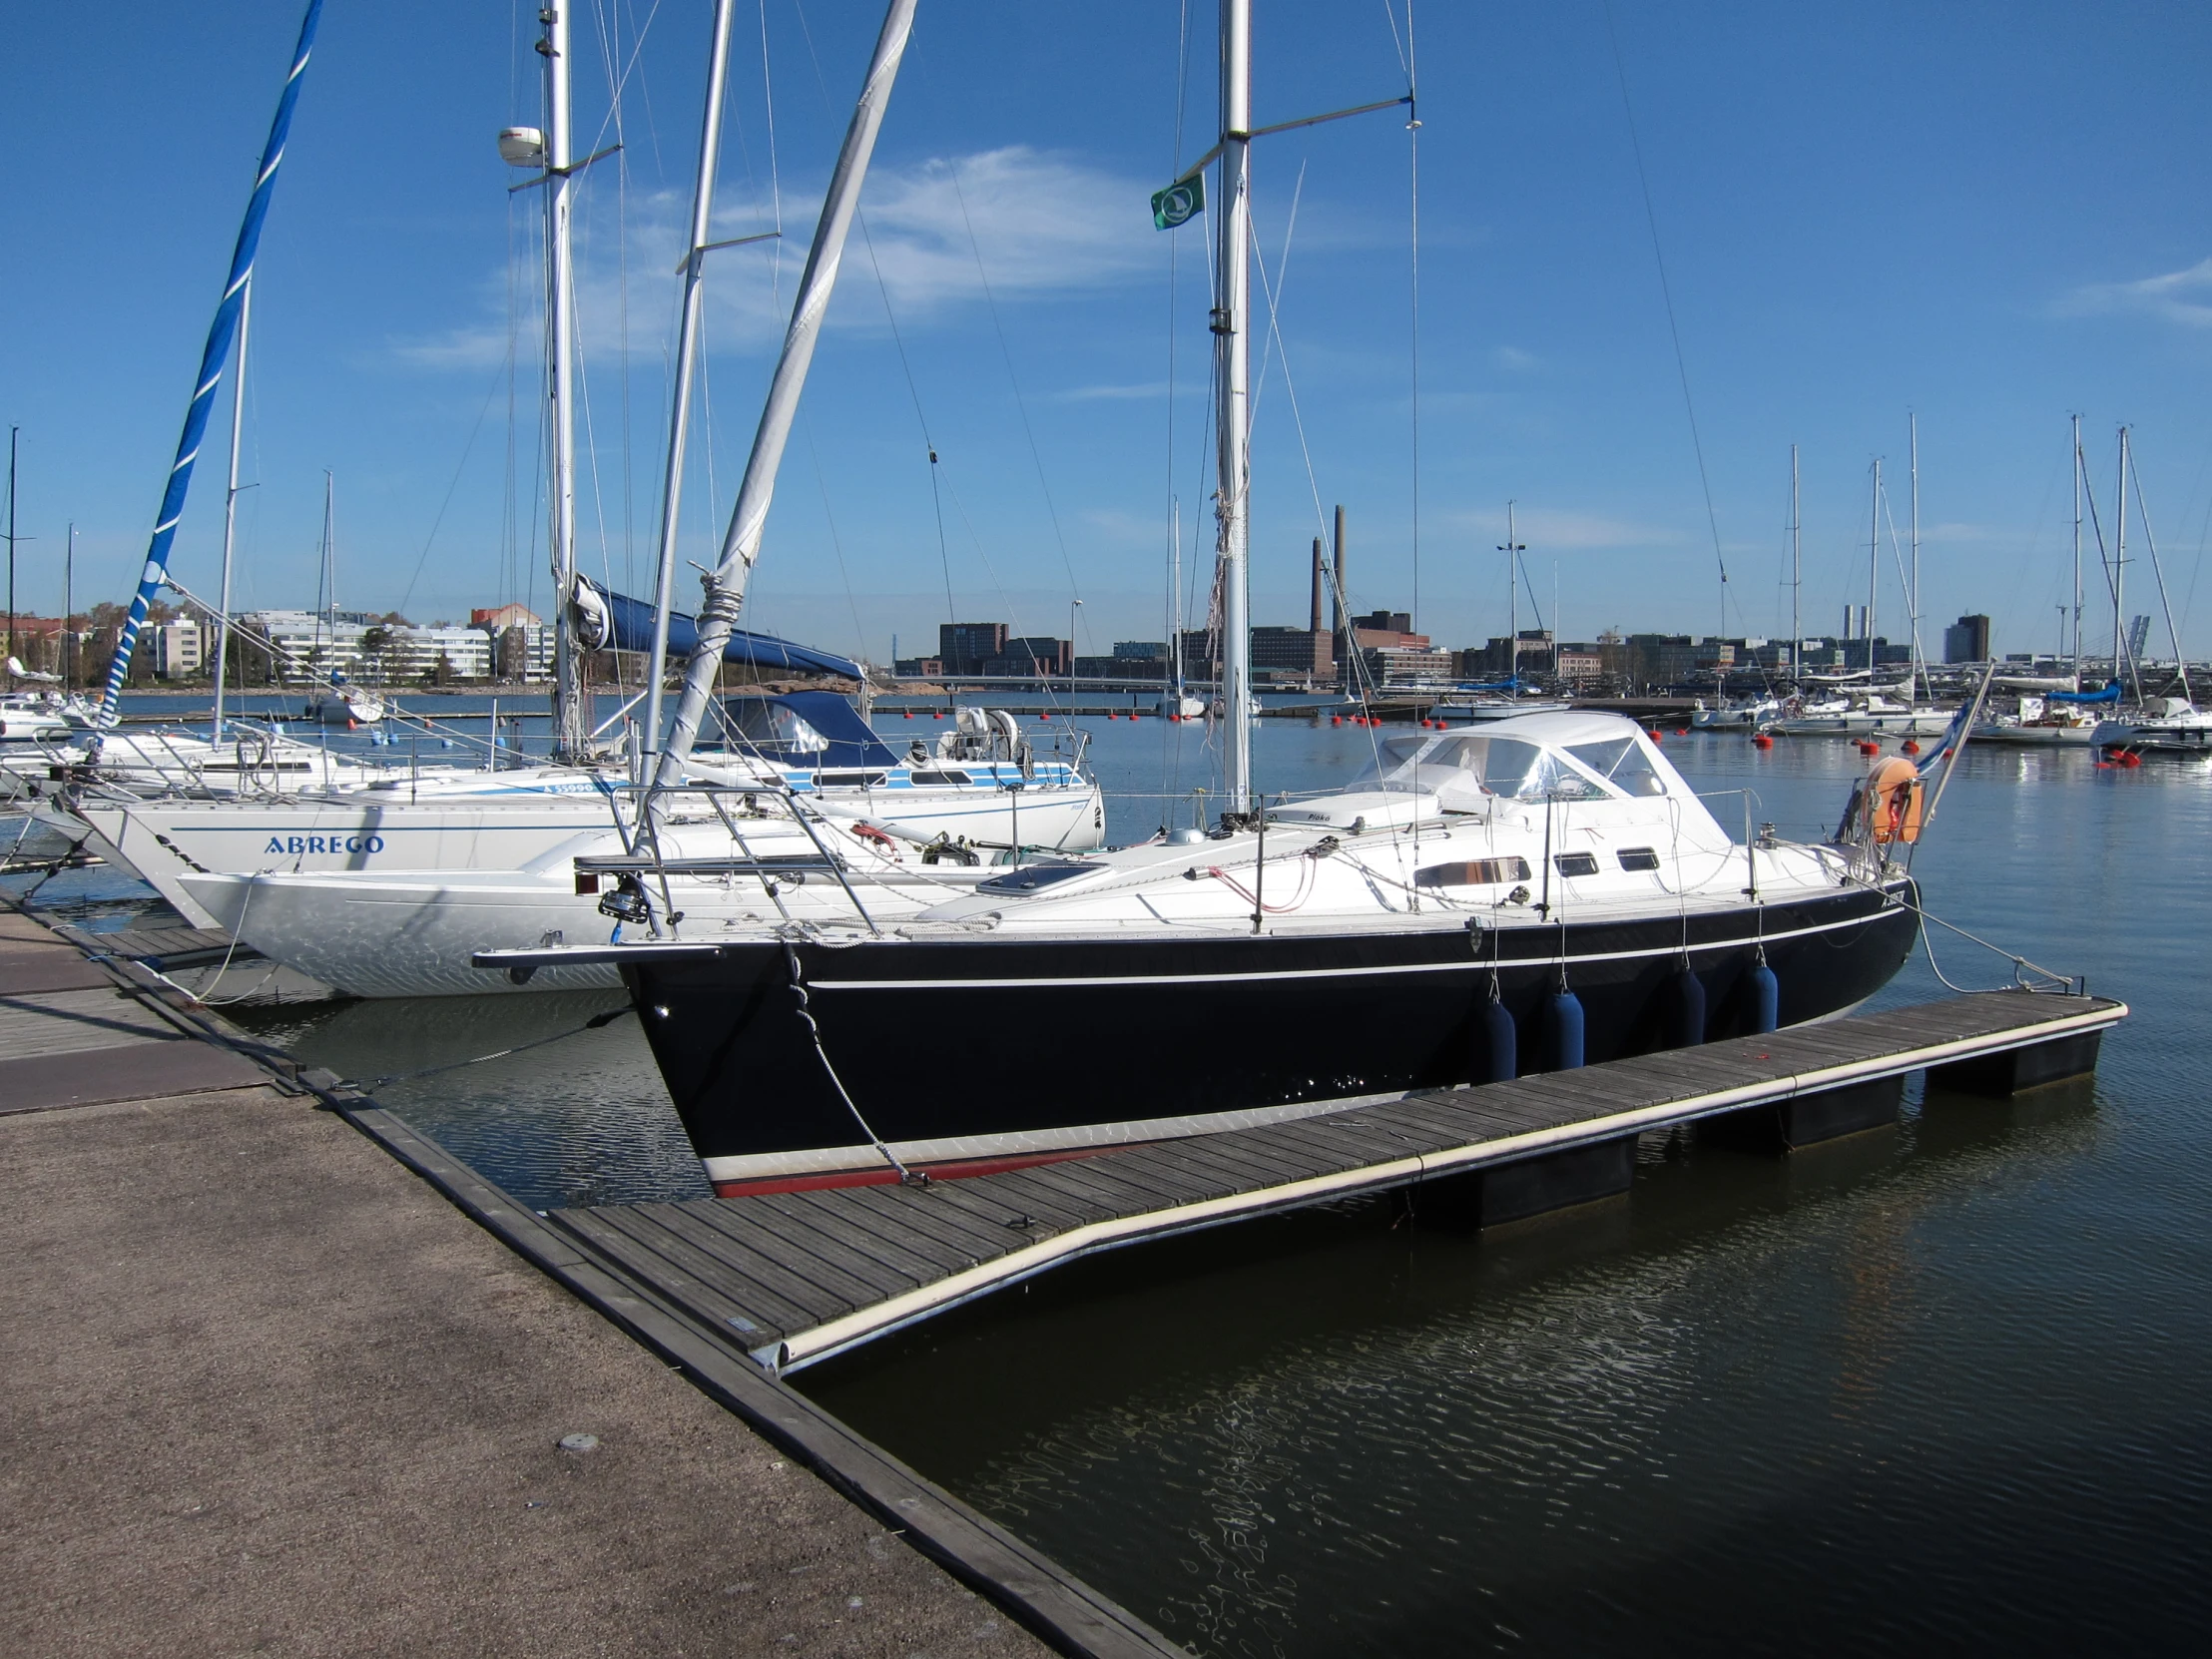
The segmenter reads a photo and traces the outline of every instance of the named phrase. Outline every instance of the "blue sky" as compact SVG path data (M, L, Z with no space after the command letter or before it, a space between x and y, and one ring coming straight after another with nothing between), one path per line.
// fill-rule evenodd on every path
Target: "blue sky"
M2212 251L2203 73L2212 60L2212 12L2180 5L1790 8L1614 0L1616 24L1730 582L1728 631L1783 632L1788 445L1803 446L1807 629L1827 632L1866 582L1867 465L1884 454L1903 531L1907 409L1920 418L1929 631L1966 609L1991 613L2000 649L2048 648L2069 580L2066 414L2080 411L2108 520L2115 424L2130 421L2174 607L2189 604L2212 513ZM1083 648L1161 634L1171 492L1181 500L1185 551L1205 550L1205 229L1154 233L1145 198L1213 140L1212 6L1192 0L1188 110L1176 149L1181 4L923 3L845 275L785 468L750 617L834 650L924 649L948 609L1058 635L1079 592ZM508 198L493 135L539 111L533 6L330 0L259 267L240 594L247 604L311 603L323 467L337 476L341 603L430 620L545 590L537 498L535 200ZM1715 552L1603 5L1420 7L1420 624L1451 645L1503 630L1503 503L1514 497L1539 603L1578 638L1607 625L1713 632L1722 624ZM297 19L291 5L126 3L89 28L79 7L19 11L5 65L9 222L1 277L0 421L23 426L19 591L26 608L56 609L64 521L79 523L78 600L123 596L143 550L208 318ZM1255 482L1255 620L1301 623L1315 499L1350 507L1357 606L1413 604L1407 132L1386 114L1261 141L1256 216L1283 339L1259 402ZM609 0L577 12L580 127L614 134L604 39L627 68L619 159L593 171L580 210L590 419L582 517L585 567L647 591L678 254L696 137L708 11L704 0ZM756 0L741 16L718 223L729 236L783 222L787 245L714 256L709 434L693 465L685 555L709 560L749 443L774 337L880 10L872 3L765 0L775 169ZM1385 0L1257 0L1256 118L1268 122L1393 95L1404 81ZM179 575L212 590L221 506L220 421L177 548ZM2193 650L2212 650L2212 590L2184 628ZM1885 547L1885 615L1903 610ZM923 430L941 457L933 503Z

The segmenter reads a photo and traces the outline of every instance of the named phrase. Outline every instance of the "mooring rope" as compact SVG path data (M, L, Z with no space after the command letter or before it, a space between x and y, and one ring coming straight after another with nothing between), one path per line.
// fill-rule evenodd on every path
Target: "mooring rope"
M785 949L798 1016L808 1032L826 1073L848 1111L873 1148L895 1171L902 1185L923 1186L929 1183L928 1174L912 1170L900 1160L868 1123L852 1098L826 1051L818 1023L810 1008L811 996L804 979L802 966L794 944L787 939Z

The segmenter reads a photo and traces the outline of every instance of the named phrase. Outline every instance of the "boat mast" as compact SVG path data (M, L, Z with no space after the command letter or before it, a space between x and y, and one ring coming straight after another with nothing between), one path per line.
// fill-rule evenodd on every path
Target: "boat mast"
M1910 495L1909 517L1910 521L1910 586L1909 603L1910 639L1914 668L1913 697L1920 696L1921 667L1920 550L1917 430L1917 413L1909 411Z
M1875 631L1878 597L1879 569L1879 533L1882 501L1881 458L1876 457L1873 467L1873 493L1870 520L1870 597L1863 632L1867 646L1868 687L1871 694L1874 688L1876 664Z
M1792 561L1792 633L1790 663L1793 682L1801 676L1802 627L1800 614L1801 604L1802 570L1799 449L1794 443L1791 447L1791 539Z
M698 618L698 639L654 782L663 789L680 782L718 678L723 652L741 610L751 569L758 558L777 473L839 269L842 251L911 26L917 0L891 0L826 198L738 498Z
M2071 657L2075 691L2080 691L2080 659L2083 594L2082 573L2082 458L2079 414L2071 416L2072 440L2073 530L2073 585L2071 627Z
M573 764L587 758L589 730L583 680L585 662L576 647L570 622L575 599L573 345L575 336L571 227L573 175L569 20L565 0L552 0L539 13L544 32L538 47L545 60L547 120L545 143L548 295L546 317L548 396L551 403L549 529L556 625L556 656L553 692L553 760Z
M1249 529L1249 384L1250 45L1250 0L1221 0L1221 178L1217 293L1210 324L1216 337L1217 431L1217 550L1223 594L1224 781L1230 815L1251 812L1251 679L1248 571Z
M1515 511L1516 502L1508 499L1508 541L1499 549L1507 554L1508 595L1509 599L1508 672L1511 693L1518 694L1517 555L1523 549L1517 540Z
M308 0L296 46L235 247L230 272L205 344L201 364L137 590L118 636L98 716L99 727L116 724L121 690L128 676L136 640L163 582L193 470L243 301L241 295L251 273L318 23L322 0Z
M310 674L318 673L325 685L312 691L314 705L323 704L322 692L334 677L336 651L335 637L334 566L334 482L332 470L325 468L325 508L322 528L318 577L322 604L317 616L315 645L310 657Z
M250 325L252 277L242 289L234 373L233 420L229 446L228 473L214 671L213 740L220 745L224 736L226 668L231 613L236 504L240 492L239 477Z
M1171 498L1170 597L1170 658L1173 692L1173 713L1178 720L1186 713L1182 638L1183 634L1183 615L1181 607L1182 581L1180 558L1180 498Z
M12 661L16 652L15 572L16 536L17 452L20 427L11 425L8 482L7 540L8 544L8 588L7 655Z
M675 373L675 387L661 507L661 538L655 596L654 636L650 655L645 734L647 752L658 752L661 740L663 688L671 610L690 403L703 289L704 259L711 235L711 213L719 151L729 49L735 0L716 0L705 111L688 250L682 270L684 284Z
M2123 668L2125 487L2128 458L2128 427L2119 427L2119 457L2116 487L2116 529L2112 566L2112 585L2114 608L2113 649L2113 678L2115 683L2124 685L2125 672ZM2140 677L2137 673L2136 702L2141 700Z

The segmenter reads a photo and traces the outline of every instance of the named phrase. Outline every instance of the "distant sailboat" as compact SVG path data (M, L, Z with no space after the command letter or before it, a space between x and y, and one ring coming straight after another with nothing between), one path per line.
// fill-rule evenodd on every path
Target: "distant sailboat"
M378 694L350 684L348 675L337 666L337 609L335 589L336 542L333 475L326 470L323 526L319 546L319 581L322 603L317 612L315 634L309 657L310 670L321 681L309 692L301 718L318 722L369 725L382 721L386 709Z

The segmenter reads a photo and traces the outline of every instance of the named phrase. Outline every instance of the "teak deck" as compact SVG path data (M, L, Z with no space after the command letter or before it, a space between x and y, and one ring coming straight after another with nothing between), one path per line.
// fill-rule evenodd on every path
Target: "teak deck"
M587 1249L707 1327L735 1336L772 1372L804 1366L1085 1254L1289 1208L1514 1165L1697 1119L1800 1101L1925 1070L2070 1042L2093 1065L2095 1035L2127 1016L2122 1003L2085 997L1999 991L1490 1085L1434 1091L1262 1128L1182 1139L1011 1173L904 1186L871 1186L699 1201L557 1210L547 1218Z

